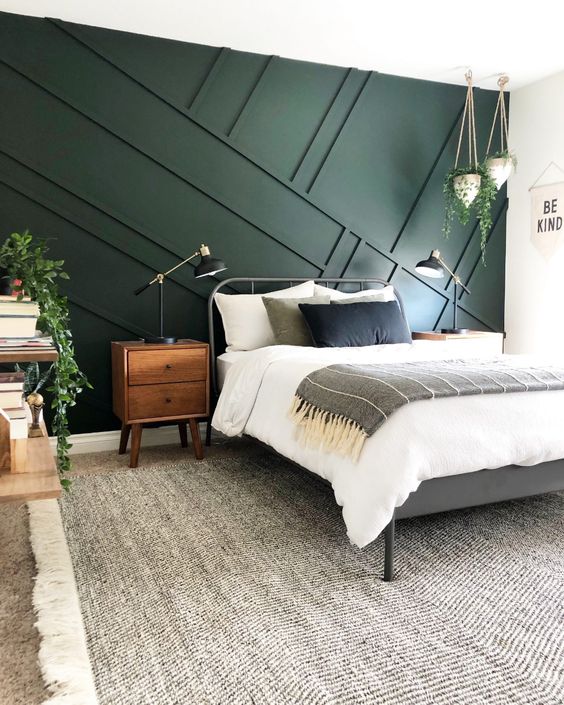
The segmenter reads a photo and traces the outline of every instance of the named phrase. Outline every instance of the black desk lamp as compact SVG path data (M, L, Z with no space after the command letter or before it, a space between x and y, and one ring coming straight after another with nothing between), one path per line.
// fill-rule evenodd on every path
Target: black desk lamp
M169 274L185 264L199 255L201 256L201 262L195 267L194 274L196 278L213 275L227 268L223 261L212 257L209 249L206 245L202 244L199 249L187 258L164 273L159 273L150 281L136 290L133 294L138 295L156 282L159 286L159 304L160 336L143 338L145 343L158 344L173 344L177 342L177 338L170 336L164 336L163 330L164 324L164 307L163 288L164 280Z
M418 262L415 269L419 274L432 278L440 278L444 277L445 270L452 276L454 284L454 299L453 304L454 310L453 327L449 329L441 329L441 333L454 334L467 334L469 329L457 327L458 288L459 284L467 294L471 293L467 287L463 284L458 275L451 270L441 257L439 250L433 250L428 259Z

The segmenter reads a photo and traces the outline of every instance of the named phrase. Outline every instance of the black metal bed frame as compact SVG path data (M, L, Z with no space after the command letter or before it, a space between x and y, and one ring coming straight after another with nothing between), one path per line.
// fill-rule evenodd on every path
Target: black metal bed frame
M564 459L528 466L513 465L438 478L423 481L415 492L411 493L404 504L396 508L393 517L384 530L384 582L392 581L394 576L395 526L397 520L401 519L488 504L557 491L564 490ZM255 284L295 284L313 280L309 278L234 277L222 281L215 286L208 299L208 321L211 365L212 395L212 406L214 406L219 394L217 374L217 351L215 331L215 293L226 287L233 288L240 284L249 284L250 293L255 293ZM357 285L363 291L367 284L375 284L382 288L390 283L380 278L336 278L312 279L316 282L328 287L333 284ZM206 444L211 445L211 415L207 425ZM403 316L408 324L402 297L395 291ZM298 466L324 483L328 482L307 469ZM263 442L253 439L278 455L282 455Z

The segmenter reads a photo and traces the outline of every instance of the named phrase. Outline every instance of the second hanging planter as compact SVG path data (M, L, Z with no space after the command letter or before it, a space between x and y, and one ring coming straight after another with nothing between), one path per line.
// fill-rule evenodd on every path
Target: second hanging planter
M516 168L517 160L514 154L508 150L505 150L497 153L487 158L485 162L491 177L494 181L498 190L508 179Z
M515 154L508 146L508 125L504 94L504 90L509 81L509 76L503 75L498 79L499 92L486 151L485 163L488 170L498 189L504 184L515 169L517 165L517 159ZM492 143L495 127L498 116L499 114L500 134L499 150L490 156L489 154Z

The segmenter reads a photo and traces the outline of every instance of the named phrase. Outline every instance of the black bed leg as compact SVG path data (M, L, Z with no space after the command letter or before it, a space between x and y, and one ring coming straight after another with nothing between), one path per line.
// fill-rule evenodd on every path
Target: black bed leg
M384 582L391 582L394 577L394 554L395 532L395 517L392 518L384 531L385 546L384 563Z
M207 422L206 427L206 431L205 444L208 448L211 444L211 433L212 429L211 424L211 419L208 419Z

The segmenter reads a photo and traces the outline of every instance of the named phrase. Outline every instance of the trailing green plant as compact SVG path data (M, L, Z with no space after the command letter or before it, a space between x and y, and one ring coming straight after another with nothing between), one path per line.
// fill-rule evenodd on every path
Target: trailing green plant
M16 371L24 373L24 386L23 391L26 398L29 394L39 392L49 380L53 370L53 365L51 365L45 370L42 373L38 362L31 362L23 366L17 363L15 365Z
M479 222L482 259L485 263L485 249L492 224L491 208L497 194L497 186L491 177L487 168L483 163L470 166L453 168L446 175L443 188L446 204L443 231L447 238L450 233L455 215L462 225L466 225L469 221L471 213L475 212ZM457 192L454 185L455 177L469 174L478 174L481 178L478 193L474 200L468 204L463 200L464 190Z
M22 298L24 292L39 304L40 314L38 325L43 332L51 336L59 357L52 367L51 384L46 389L52 396L50 405L54 412L51 424L53 432L57 439L57 463L61 478L61 484L66 490L70 485L70 480L63 475L70 469L68 409L75 405L77 395L86 387L91 387L86 377L80 370L76 361L72 334L69 327L69 311L67 299L59 293L58 280L70 278L63 268L64 260L54 260L47 257L49 249L46 240L36 239L27 231L21 233L12 233L4 242L0 248L0 267L5 268L11 278L21 280L21 285L13 287L18 293L18 299Z

